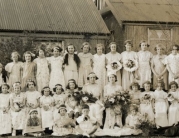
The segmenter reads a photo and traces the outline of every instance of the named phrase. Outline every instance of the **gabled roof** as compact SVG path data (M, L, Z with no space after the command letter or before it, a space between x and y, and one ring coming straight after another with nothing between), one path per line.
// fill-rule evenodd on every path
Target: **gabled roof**
M0 30L29 30L34 31L32 30L38 31L62 33L89 33L108 34L109 31L95 5L92 0L0 0Z
M179 23L179 0L106 0L106 2L112 12L118 21L121 22L129 21L129 22L133 21L140 22L162 22Z

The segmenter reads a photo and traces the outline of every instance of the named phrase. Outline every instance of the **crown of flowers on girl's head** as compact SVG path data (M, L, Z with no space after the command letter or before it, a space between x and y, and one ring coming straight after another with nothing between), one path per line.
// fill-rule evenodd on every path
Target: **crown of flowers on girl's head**
M96 50L96 53L98 48L102 48L102 51L106 50L105 49L104 45L101 43L97 44L96 43L95 52Z
M84 46L89 46L89 52L91 48L89 42L84 42L82 45L81 49L83 49Z
M26 83L26 87L28 88L29 87L29 83L31 83L31 81L34 85L35 88L36 84L34 80L30 79L28 79Z
M54 92L56 92L56 90L60 85L61 89L61 92L64 92L64 90L61 84L56 84L54 88L53 89Z
M90 72L88 75L87 80L91 79L89 78L95 77L97 81L98 78L94 72Z
M60 113L61 110L64 109L67 111L66 107L67 106L63 104L61 105L60 105L58 113Z
M18 86L21 87L21 83L20 82L16 82L13 84L13 88Z
M124 43L124 45L128 44L132 46L133 46L132 41L133 40L126 40Z
M66 89L70 89L70 85L72 82L75 86L74 90L75 89L79 88L78 87L78 86L75 80L74 79L70 79L69 81L68 79L68 85L67 83Z
M44 94L45 89L46 90L49 91L49 95L52 95L52 91L51 91L49 86L45 86L42 90L41 92L43 96Z

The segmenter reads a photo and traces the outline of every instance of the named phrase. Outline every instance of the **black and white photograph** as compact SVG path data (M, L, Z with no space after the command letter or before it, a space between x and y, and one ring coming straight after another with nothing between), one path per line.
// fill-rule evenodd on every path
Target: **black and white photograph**
M58 137L63 138L107 138L120 137L124 138L141 137L179 137L179 0L0 0L0 137L9 138L29 138L33 137L50 138Z

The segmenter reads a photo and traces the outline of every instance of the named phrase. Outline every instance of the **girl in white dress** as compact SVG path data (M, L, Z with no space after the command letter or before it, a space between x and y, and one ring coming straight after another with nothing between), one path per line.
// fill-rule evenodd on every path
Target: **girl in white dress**
M139 108L140 102L140 94L141 96L140 86L137 82L133 82L130 86L131 91L129 91L129 93L131 100L131 104L134 104L138 106Z
M15 82L13 85L13 87L14 93L11 93L10 98L11 113L12 125L13 130L12 132L12 136L16 136L16 130L21 130L25 127L24 126L26 115L26 107L25 109L26 101L26 96L24 92L21 92L21 87L19 82Z
M104 87L104 102L106 98L107 97L111 96L117 92L119 92L123 90L121 86L115 83L117 80L117 76L115 74L111 73L112 74L108 74L108 79L109 83ZM115 118L115 114L114 109L108 108L106 108L106 116L104 126L104 128L110 129L114 129L115 123L117 123L121 128L122 126L122 122L121 117L119 120L119 117L117 121Z
M172 53L165 58L164 62L167 66L167 69L169 73L169 75L168 79L169 83L173 81L176 81L179 85L179 63L178 65L179 61L179 55L178 53L179 47L178 45L174 45L172 48Z
M90 72L92 72L92 65L93 55L89 52L90 50L90 44L88 42L84 42L82 45L82 48L80 48L84 51L78 54L78 55L80 59L81 63L80 64L79 72L78 85L79 87L83 87L83 85L87 83L87 77Z
M38 112L39 114L40 112L39 108L40 106L40 101L41 93L35 90L35 86L36 86L35 82L33 80L29 80L27 83L27 87L28 91L26 91L26 99L27 113L31 111L32 109L36 109Z
M131 41L130 40L126 40L125 43L126 51L122 52L121 54L122 58L121 60L124 65L128 60L132 60L137 62L137 56L136 52L132 51L131 50L133 46ZM135 71L131 72L127 71L123 68L122 77L122 85L124 90L129 90L129 87L131 83L135 80Z
M93 57L93 70L96 75L98 78L98 80L96 80L97 83L100 87L102 93L104 88L104 87L106 83L106 68L105 68L107 61L105 56L106 55L102 53L104 50L104 45L100 43L101 44L97 44L95 48L96 52L97 52Z
M122 67L121 62L120 64L121 58L121 54L120 54L116 51L117 47L117 44L115 42L111 42L109 45L111 52L110 51L107 55L106 53L107 65L107 74L112 71L117 75L117 82L115 82L119 85L121 85L121 75L120 70ZM117 64L116 69L112 69L111 71L111 68L112 64L113 64L115 63Z
M53 56L49 58L48 58L50 65L51 70L50 75L50 79L49 86L51 89L52 90L55 86L57 83L62 84L63 88L65 88L65 83L63 71L62 72L63 57L60 56L61 51L62 53L62 48L58 46L55 46L53 49Z
M69 44L66 49L66 51L69 53L65 54L64 59L64 64L63 62L64 68L65 83L67 86L68 80L73 79L77 82L78 82L78 73L80 62L80 60L77 54L75 54L75 48L73 44Z
M149 46L146 41L142 40L139 45L141 48L141 50L137 53L139 66L138 69L138 76L135 78L139 80L139 83L142 89L142 86L145 81L150 81L151 83L151 60L153 56L151 52L147 51L147 49Z
M37 75L36 73L37 86L39 93L42 89L42 88L49 85L49 63L45 56L45 49L42 48L44 47L40 47L38 51L38 59L37 57L34 61L37 65Z
M179 100L179 91L177 90L178 88L178 84L174 81L172 81L169 85L170 92L169 92L168 96L168 100L171 104L170 103L168 114L168 118L169 126L175 125L178 124L179 120L179 115L178 117L179 113L179 102L178 104Z
M168 121L167 116L168 106L167 93L163 91L163 89L165 86L164 82L158 82L157 85L157 89L154 91L153 96L153 97L155 101L155 122L157 127L160 127L158 126L163 127L168 126Z
M16 82L21 82L21 70L22 62L18 61L20 57L19 53L16 51L15 51L11 53L11 60L12 58L13 62L9 63L5 66L5 70L7 71L9 78L8 83L10 86L11 89L12 87L12 85Z
M60 105L65 104L65 102L67 98L66 94L64 93L64 89L63 89L61 84L56 84L54 88L53 89L54 93L53 97L55 102L55 106L53 114L54 122L58 119L59 119L59 111L58 113Z
M2 93L0 95L0 135L11 133L12 129L11 122L10 107L10 95L8 91L10 87L8 84L2 84L1 89L0 89Z
M43 88L42 91L42 97L40 99L41 114L42 116L42 126L43 130L47 129L52 130L53 122L53 112L54 102L54 98L51 96L52 92L51 93L49 86L48 88L47 86Z
M154 110L154 104L153 93L154 92L150 91L151 86L151 82L150 81L146 81L145 83L144 81L143 87L145 90L145 91L141 93L140 100L140 111L142 115L148 114L147 115L147 119L152 122L154 123L154 113L153 108Z
M74 79L70 79L69 81L68 79L68 85L67 83L65 94L67 98L69 95L73 95L74 93L78 91L78 86L75 80Z

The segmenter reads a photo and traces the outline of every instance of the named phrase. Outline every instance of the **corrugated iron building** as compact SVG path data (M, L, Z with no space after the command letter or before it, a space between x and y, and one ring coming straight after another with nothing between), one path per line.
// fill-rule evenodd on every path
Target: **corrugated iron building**
M135 52L139 50L139 44L140 40L147 40L150 45L149 49L155 54L154 48L157 43L162 43L165 47L167 52L168 52L172 44L179 44L179 0L106 0L107 7L102 10L101 9L101 13L105 22L109 29L112 34L111 39L112 40L117 42L119 46L119 51L121 52L125 50L124 45L124 40L131 39L133 42Z
M100 42L105 44L107 39L108 39L109 31L102 18L95 5L92 0L0 0L0 38L6 37L17 36L24 37L27 33L32 36L35 36L37 41L36 43L59 43L63 45L66 43L71 43L78 47L78 51L81 48L79 48L84 41L89 41L93 47L94 46Z

